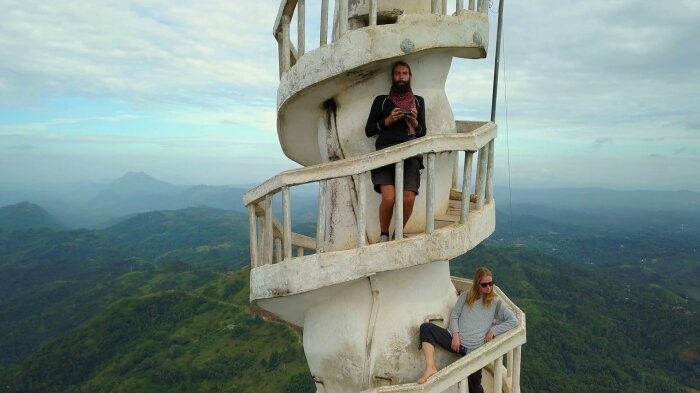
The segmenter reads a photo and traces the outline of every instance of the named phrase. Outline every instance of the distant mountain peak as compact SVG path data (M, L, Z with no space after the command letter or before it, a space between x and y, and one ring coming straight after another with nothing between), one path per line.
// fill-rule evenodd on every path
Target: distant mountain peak
M128 194L139 193L156 194L169 193L181 188L177 186L157 179L144 172L128 172L111 183L109 187L109 191L116 192L120 194Z
M136 171L131 171L126 173L111 183L114 185L125 183L132 183L136 182L141 183L145 182L160 183L165 183L146 173L141 171L135 172Z

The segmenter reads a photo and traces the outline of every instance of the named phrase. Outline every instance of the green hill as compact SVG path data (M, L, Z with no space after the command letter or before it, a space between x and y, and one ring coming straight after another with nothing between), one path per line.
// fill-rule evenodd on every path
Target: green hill
M247 282L247 273L243 271L219 279L201 291L166 290L147 295L126 297L111 304L91 320L55 341L47 344L26 360L2 372L2 384L10 392L95 392L100 391L123 392L210 392L229 391L252 392L310 392L313 385L309 377L298 336L285 326L266 322L251 313L245 305L224 301L229 297L247 297L248 287L239 283ZM223 298L208 297L203 293L218 294L216 288L223 289Z
M614 278L604 272L520 248L496 248L480 246L461 257L451 262L452 275L470 278L476 268L485 264L493 270L498 286L523 309L527 316L528 341L524 348L522 376L525 391L548 392L682 392L684 385L696 388L700 387L700 378L697 374L700 351L700 333L695 327L700 325L699 304L682 298L675 293L657 285L622 285Z
M314 392L314 387L304 360L298 334L282 324L263 321L248 311L248 269L237 270L247 264L247 218L242 214L207 208L192 208L179 211L154 212L133 216L103 231L59 231L39 228L0 233L0 384L7 392L196 392L217 391L246 392ZM618 274L625 259L601 252L597 265L574 263L565 258L543 254L538 242L531 248L481 246L451 262L452 274L469 278L477 266L486 265L494 270L498 286L527 313L528 341L523 350L522 386L524 392L685 392L684 387L700 388L700 334L694 326L700 326L698 301L681 295L696 268L691 255L681 264L670 257L640 280L637 269L625 269L628 275ZM632 239L638 252L660 249L646 235ZM540 234L547 235L547 222L539 222ZM677 272L690 272L685 278ZM590 243L592 248L604 243Z
M191 264L221 264L233 268L240 268L248 263L249 255L248 218L246 214L206 207L198 207L179 210L159 211L139 214L128 218L104 230L104 234L140 257L160 261L185 260Z
M0 207L0 231L10 231L34 228L42 228L59 229L62 227L54 217L38 205L27 202L22 202L17 204Z

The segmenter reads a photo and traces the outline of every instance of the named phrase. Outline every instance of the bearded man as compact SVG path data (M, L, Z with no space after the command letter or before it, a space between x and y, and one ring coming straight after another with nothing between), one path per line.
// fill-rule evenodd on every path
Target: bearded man
M378 136L374 147L379 150L426 135L425 117L425 103L423 98L413 94L410 83L412 75L410 67L407 63L400 61L394 64L392 68L392 84L389 94L375 97L367 121L365 131L367 137ZM395 200L395 165L391 164L371 171L375 191L381 194L381 201L379 209L380 233L379 243L389 241L389 228L392 217ZM403 199L403 227L407 223L411 215L413 207L420 185L420 171L422 167L422 159L418 157L412 157L404 160Z

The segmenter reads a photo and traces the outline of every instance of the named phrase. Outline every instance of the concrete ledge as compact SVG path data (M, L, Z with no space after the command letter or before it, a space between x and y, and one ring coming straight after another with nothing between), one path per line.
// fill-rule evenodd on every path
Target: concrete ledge
M338 85L337 90L343 89L345 84L332 79L339 76L350 79L354 76L361 78L368 72L355 70L383 60L390 59L429 50L448 49L455 57L470 58L486 58L489 39L488 16L480 12L466 10L456 15L422 15L412 14L403 16L394 24L369 26L347 32L335 42L318 48L303 55L290 70L283 74L279 85L277 102L280 112L287 100L308 87L322 82Z
M436 230L432 235L423 234L408 238L349 250L330 252L300 257L274 264L262 266L252 269L250 275L250 301L298 294L350 281L380 272L400 269L441 260L452 259L469 251L495 231L495 205L492 199L481 211L470 211L466 225L457 224Z

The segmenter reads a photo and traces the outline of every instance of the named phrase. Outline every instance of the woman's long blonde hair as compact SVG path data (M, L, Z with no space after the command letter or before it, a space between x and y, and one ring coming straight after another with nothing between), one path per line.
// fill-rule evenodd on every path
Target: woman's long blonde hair
M491 276L493 280L493 274L488 268L484 267L479 267L476 271L474 275L473 282L468 294L466 301L469 308L471 308L475 301L480 298L480 292L479 290L481 279L486 276ZM492 290L482 301L485 307L490 307L491 303L495 297L495 292L492 288Z

